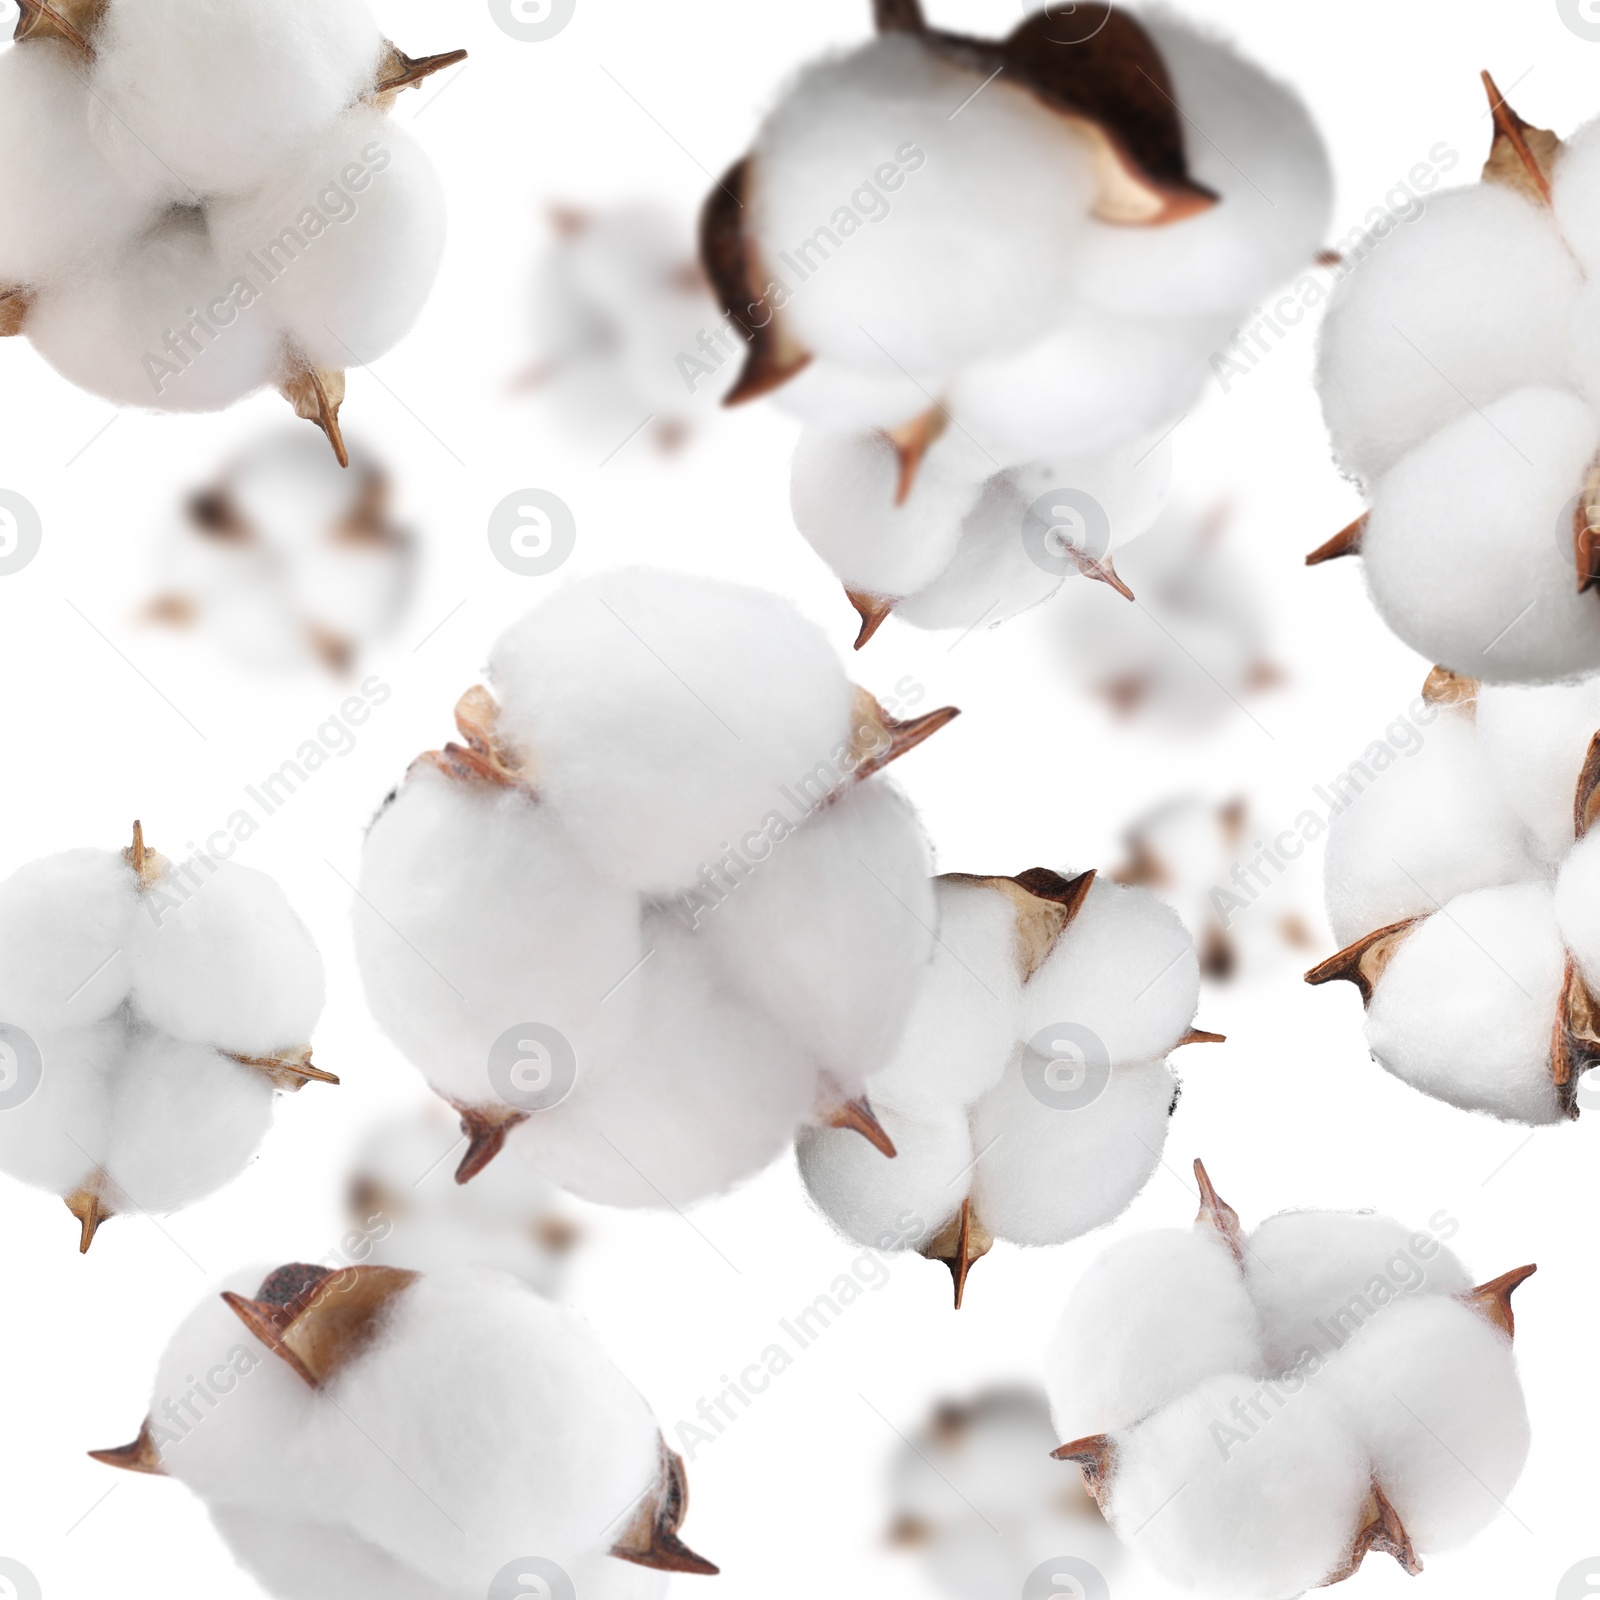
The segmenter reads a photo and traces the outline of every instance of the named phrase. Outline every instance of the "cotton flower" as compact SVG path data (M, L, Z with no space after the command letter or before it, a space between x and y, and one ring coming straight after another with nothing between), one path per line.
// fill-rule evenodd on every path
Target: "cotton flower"
M217 411L270 384L324 431L345 464L339 417L348 366L370 364L404 336L422 309L440 264L445 228L442 186L422 150L385 117L399 91L464 58L465 51L415 61L384 39L364 0L245 0L197 9L183 0L22 0L14 45L0 57L0 123L21 155L0 183L0 335L24 334L67 380L120 406L172 412Z
M917 0L880 0L876 40L803 69L768 113L748 154L713 188L702 217L702 256L728 316L749 346L730 404L769 393L808 425L793 475L798 526L839 575L869 634L892 612L919 627L948 628L1002 620L1047 596L1070 569L1116 584L1112 550L1149 527L1165 486L1166 459L1145 463L1206 382L1210 356L1269 288L1313 260L1331 211L1331 171L1322 143L1301 101L1225 44L1166 13L1111 10L1088 37L1063 38L1051 12L1033 14L1004 42L960 37L928 27ZM1042 494L1067 490L1096 502L1085 538L1057 535L1045 561L1028 556L1030 509Z
M103 1220L133 1211L156 1214L181 1210L225 1185L251 1161L271 1123L275 1092L339 1079L312 1065L310 1037L325 1000L322 962L308 932L274 881L259 872L200 854L176 865L146 846L137 821L131 847L122 851L79 850L35 861L0 884L0 1163L0 1171L61 1196L79 1222L84 1253Z
M494 1162L476 1182L464 1187L453 1182L452 1157L462 1137L443 1104L435 1103L429 1110L387 1120L371 1130L358 1151L347 1182L349 1220L357 1235L371 1243L361 1261L431 1272L466 1264L509 1272L538 1293L557 1295L580 1230L562 1206L558 1192L519 1162Z
M596 1595L659 1595L660 1585L611 1578L621 1562L663 1572L716 1573L677 1538L688 1504L683 1462L667 1449L646 1402L604 1354L585 1323L502 1274L467 1268L427 1275L377 1264L338 1269L297 1264L237 1278L229 1290L202 1302L177 1331L160 1362L146 1422L133 1445L92 1454L110 1467L177 1478L198 1496L241 1563L283 1600L455 1599L497 1593L506 1573L553 1566L574 1583L594 1574Z
M985 1389L965 1403L944 1402L896 1454L891 1473L892 1542L917 1553L930 1580L957 1600L992 1600L996 1594L1020 1594L1029 1575L1043 1562L1060 1557L1087 1563L1104 1578L1123 1565L1121 1552L1087 1494L1071 1483L1063 1487L1061 1469L1048 1458L1055 1441L1047 1399L1041 1391L1027 1386Z
M1600 1058L1600 861L1592 831L1600 757L1600 677L1562 685L1479 685L1437 670L1428 682L1441 716L1421 751L1333 817L1325 868L1329 918L1344 949L1306 975L1313 984L1346 978L1357 986L1367 1007L1366 1034L1373 1057L1404 1082L1458 1106L1537 1126L1580 1114L1582 1077Z
M1535 1271L1528 1266L1477 1288L1445 1244L1456 1224L1435 1219L1434 1231L1413 1230L1371 1214L1290 1211L1246 1234L1196 1162L1203 1205L1194 1230L1138 1234L1109 1249L1084 1275L1067 1306L1047 1358L1056 1429L1070 1438L1054 1454L1077 1464L1112 1528L1170 1581L1197 1592L1246 1600L1284 1600L1352 1576L1371 1552L1389 1554L1415 1575L1424 1556L1464 1546L1498 1516L1526 1461L1531 1432L1512 1350L1512 1292Z
M1286 948L1311 944L1310 932L1298 912L1287 909L1275 917L1235 916L1218 890L1231 894L1235 866L1260 850L1248 803L1240 798L1220 805L1192 794L1167 801L1142 814L1124 832L1125 859L1115 874L1116 882L1153 891L1176 909L1199 952L1202 975L1221 982L1257 975L1280 963Z
M1369 511L1307 558L1309 564L1359 552L1373 602L1392 631L1418 651L1461 675L1490 683L1551 682L1600 669L1600 610L1588 592L1600 571L1592 528L1600 509L1594 470L1600 447L1593 355L1600 305L1595 284L1600 122L1590 123L1567 142L1521 121L1485 74L1497 130L1480 185L1432 196L1423 211L1344 278L1331 300L1322 337L1317 379L1336 459L1365 492Z
M703 422L733 383L737 368L726 359L735 341L695 254L690 228L671 212L651 204L637 204L597 209L562 207L551 212L554 239L540 266L534 299L539 354L523 385L539 392L562 423L612 445L648 421L654 441L664 452L676 448Z
M343 472L311 435L297 431L263 434L224 466L208 486L190 495L160 554L159 593L146 609L148 618L175 627L200 629L220 647L251 666L284 672L316 664L344 674L362 650L390 633L411 595L416 553L413 539L392 517L392 480L377 458L357 446L350 451L351 470Z
M898 1152L887 1165L840 1129L807 1128L798 1144L800 1169L812 1201L844 1235L877 1249L915 1249L950 1266L960 1307L968 1272L998 1239L1032 1247L1062 1243L1113 1221L1141 1190L1158 1163L1179 1087L1166 1059L1179 1045L1218 1038L1192 1030L1200 989L1197 952L1175 913L1145 890L1121 887L1090 872L1069 878L1039 868L1015 878L946 876L936 881L938 937L894 1058L866 1078L866 1096Z
M550 1181L596 1202L630 1206L679 1205L720 1191L767 1166L806 1119L841 1119L892 1149L860 1098L868 1075L892 1056L930 950L933 902L927 845L913 811L879 771L956 715L950 708L902 720L850 685L824 636L775 596L657 571L625 570L570 585L507 631L490 654L491 683L464 696L456 712L464 742L422 757L372 825L365 848L356 913L357 950L373 1015L438 1093L458 1109L472 1143L458 1175L465 1182L507 1144Z

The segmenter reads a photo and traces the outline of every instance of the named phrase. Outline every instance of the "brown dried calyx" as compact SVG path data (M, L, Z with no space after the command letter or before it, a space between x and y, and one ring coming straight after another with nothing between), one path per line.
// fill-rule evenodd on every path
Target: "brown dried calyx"
M1369 1553L1391 1555L1411 1577L1424 1570L1400 1517L1381 1484L1374 1478L1347 1559L1323 1581L1323 1588L1345 1581L1356 1573ZM1073 1463L1080 1468L1086 1488L1104 1514L1119 1452L1115 1435L1098 1434L1071 1441L1051 1452L1054 1459ZM1515 1336L1511 1300L1514 1291L1538 1270L1530 1264L1455 1297L1511 1339ZM1237 1212L1219 1196L1201 1160L1193 1164L1202 1199L1195 1226L1214 1230L1226 1243L1242 1271L1244 1264L1244 1235Z
M699 1575L717 1575L720 1569L694 1552L681 1541L678 1531L688 1511L688 1488L683 1460L660 1440L660 1475L655 1489L642 1500L633 1519L609 1553L617 1559L662 1571Z
M1183 122L1166 65L1148 32L1129 14L1113 8L1093 37L1067 42L1051 37L1056 24L1047 11L1028 18L1003 42L975 39L928 28L918 0L873 0L878 31L915 34L931 50L982 78L996 77L999 92L1028 94L1074 126L1092 151L1099 185L1097 217L1127 226L1161 226L1182 220L1217 204L1217 196L1190 177L1185 155ZM809 364L813 356L791 336L778 314L759 321L764 286L771 281L749 226L759 171L749 156L735 165L711 192L701 217L701 254L706 273L726 313L750 343L745 368L724 404L737 405L781 387Z
M316 424L327 435L341 466L349 466L339 421L339 411L345 397L345 373L316 367L292 346L285 349L278 387L299 416ZM87 62L95 56L95 36L110 0L18 0L20 14L12 37L17 44L33 39L51 39L67 44ZM465 48L421 58L411 58L386 38L374 67L371 87L359 99L387 114L401 91L419 85L432 75L468 59ZM34 298L25 287L0 285L0 337L23 333Z

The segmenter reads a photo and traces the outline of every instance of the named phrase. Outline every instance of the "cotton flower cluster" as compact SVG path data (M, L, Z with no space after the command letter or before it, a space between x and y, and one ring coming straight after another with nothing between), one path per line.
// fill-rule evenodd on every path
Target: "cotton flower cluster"
M586 1323L501 1274L465 1268L433 1275L371 1265L338 1269L296 1264L238 1278L230 1290L201 1302L177 1331L160 1361L147 1420L133 1445L92 1453L108 1466L175 1478L199 1496L241 1566L281 1600L465 1600L538 1593L611 1600L659 1600L669 1572L716 1573L677 1537L688 1501L682 1461L667 1449L646 1402L603 1353Z
M1268 611L1248 562L1227 546L1224 511L1201 516L1178 504L1169 504L1154 525L1118 555L1118 571L1141 602L1131 613L1108 588L1094 584L1067 584L1050 620L1071 678L1106 702L1118 717L1165 736L1205 734L1236 714L1244 703L1280 685L1284 674L1274 661Z
M351 470L343 472L312 435L296 431L262 436L231 461L208 487L190 496L161 553L159 592L146 611L150 619L175 628L196 628L250 667L283 672L318 665L342 674L350 669L361 651L390 632L411 595L416 553L413 538L392 518L392 481L377 459L358 447L350 449Z
M1260 851L1248 803L1241 798L1220 805L1193 794L1160 804L1139 817L1123 834L1125 858L1115 874L1116 882L1153 890L1177 910L1199 951L1202 976L1222 982L1259 975L1280 964L1286 948L1310 945L1312 938L1304 919L1292 909L1275 915L1239 913L1233 889L1237 865Z
M849 1238L885 1251L911 1248L950 1266L960 1307L968 1271L997 1239L1027 1246L1057 1245L1113 1221L1140 1191L1158 1164L1179 1087L1166 1058L1179 1045L1218 1037L1193 1032L1200 975L1194 945L1175 913L1146 890L1123 888L1091 872L1068 878L1039 868L1015 878L943 877L937 881L936 945L894 1057L866 1079L866 1095L899 1154L890 1164L840 1130L807 1129L798 1144L801 1173L814 1204Z
M63 1198L81 1226L81 1250L88 1251L100 1223L115 1214L176 1212L224 1186L250 1162L271 1124L275 1092L338 1079L312 1065L309 1039L324 1004L324 967L309 934L273 880L257 871L199 854L176 865L146 846L137 822L132 845L122 852L85 849L45 858L22 868L0 885L0 1170Z
M1423 748L1332 818L1325 864L1327 905L1335 936L1347 947L1306 975L1313 984L1344 978L1356 984L1367 1006L1366 1037L1374 1058L1403 1081L1454 1105L1533 1125L1577 1116L1590 1093L1582 1078L1600 1057L1600 835L1592 829L1600 775L1600 677L1561 685L1479 685L1436 671L1429 683L1442 711Z
M358 1152L347 1185L350 1222L372 1246L362 1263L408 1267L426 1273L467 1264L511 1273L539 1294L558 1295L570 1255L580 1236L576 1225L563 1210L558 1192L519 1162L494 1162L476 1182L464 1187L453 1183L451 1157L458 1149L461 1137L453 1119L437 1101L424 1112L386 1121L371 1131Z
M22 0L15 44L0 56L0 133L17 155L0 178L0 332L26 335L46 361L73 383L116 404L174 413L219 410L272 384L343 453L338 418L347 367L377 360L407 332L424 304L441 260L445 232L443 187L420 147L385 116L399 90L464 57L465 52L413 61L384 39L364 0L238 0L198 7L189 0Z
M1424 211L1345 277L1329 303L1317 380L1338 463L1365 490L1370 510L1307 559L1312 563L1359 551L1371 597L1388 626L1417 651L1464 676L1497 683L1553 681L1600 669L1600 602L1589 592L1600 573L1593 527L1600 524L1600 393L1595 386L1600 306L1600 119L1565 143L1512 113L1486 74L1497 131L1481 184L1431 196Z
M1202 391L1210 358L1266 289L1312 263L1331 211L1331 174L1322 142L1300 100L1227 45L1166 13L1108 10L1088 24L1048 9L1029 16L1006 41L973 40L929 28L916 0L878 0L878 39L803 70L765 119L750 153L711 192L702 221L702 255L728 315L750 346L731 404L770 392L808 425L794 464L794 510L800 530L834 568L863 617L863 642L891 611L922 627L990 625L1046 597L1070 571L1116 583L1110 553L1153 522L1168 472L1159 441Z
M1389 1553L1413 1574L1424 1556L1461 1547L1496 1518L1519 1476L1529 1448L1529 1424L1512 1350L1511 1293L1535 1270L1529 1266L1478 1288L1443 1241L1458 1230L1444 1213L1424 1232L1369 1213L1285 1212L1246 1235L1196 1162L1203 1204L1195 1229L1136 1234L1108 1250L1079 1281L1050 1345L1048 1378L1055 1426L1070 1440L1055 1455L1078 1464L1114 1531L1168 1579L1194 1591L1235 1600L1284 1600L1353 1575L1369 1552Z
M1023 1585L1042 1563L1055 1561L1063 1578L1079 1578L1078 1589L1063 1581L1049 1592L1093 1596L1094 1590L1084 1583L1083 1562L1104 1579L1122 1565L1121 1549L1078 1484L1064 1481L1059 1467L1048 1458L1056 1439L1045 1394L1029 1387L987 1389L965 1404L944 1403L898 1453L892 1468L893 1543L921 1555L928 1578L956 1600L993 1600L996 1595L1032 1594Z
M724 358L734 342L695 254L691 229L670 211L646 203L593 210L562 206L551 214L556 237L540 269L534 301L540 354L524 385L540 391L563 422L612 446L648 422L656 445L667 452L682 444L732 386L737 368Z
M506 1143L553 1182L592 1201L627 1206L679 1205L720 1191L769 1164L807 1118L840 1119L888 1146L860 1099L867 1076L891 1057L930 952L934 911L928 848L915 814L880 769L954 717L951 708L901 721L848 682L827 639L783 601L760 592L664 572L627 569L569 585L504 634L490 657L491 692L473 689L456 708L463 741L420 759L370 829L355 914L358 955L372 1013L434 1089L460 1112L472 1142L459 1174L465 1182Z

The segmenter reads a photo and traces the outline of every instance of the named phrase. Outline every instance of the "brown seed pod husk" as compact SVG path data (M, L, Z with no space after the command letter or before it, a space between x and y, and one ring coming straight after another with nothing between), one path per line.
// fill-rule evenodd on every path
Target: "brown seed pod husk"
M533 775L519 756L501 741L498 733L499 707L488 687L477 685L465 692L455 706L454 719L465 744L447 743L442 750L427 752L417 762L432 765L449 777L461 782L481 782L505 788L522 789L533 794Z
M298 1093L309 1081L338 1086L341 1080L336 1076L312 1064L312 1046L306 1045L294 1051L279 1052L266 1056L249 1056L228 1052L229 1059L262 1072L276 1088L287 1092Z
M1552 1033L1551 1074L1563 1111L1573 1121L1581 1115L1577 1099L1579 1083L1585 1074L1600 1063L1600 1004L1585 982L1575 960L1568 955Z
M923 33L927 27L920 0L873 0L874 20L877 32L884 33L901 31Z
M65 1197L66 1207L80 1225L79 1254L85 1254L89 1252L100 1226L116 1214L106 1202L103 1190L106 1184L106 1175L101 1171L84 1187L74 1191Z
M641 1566L669 1572L702 1575L717 1575L720 1569L687 1547L677 1533L687 1514L689 1499L686 1472L682 1458L670 1450L663 1439L660 1443L660 1478L654 1490L642 1500L632 1521L609 1553L614 1557Z
M1536 1264L1530 1264L1507 1273L1458 1297L1465 1304L1494 1325L1510 1339L1514 1339L1515 1321L1512 1306L1512 1294L1538 1270Z
M861 619L861 625L853 648L859 651L868 643L892 613L897 602L894 598L877 596L846 589L846 596Z
M1369 519L1369 514L1364 513L1306 556L1305 563L1309 568L1338 558L1359 554Z
M1537 203L1548 206L1552 199L1551 177L1555 163L1563 147L1562 142L1552 131L1535 127L1519 116L1504 99L1490 73L1484 70L1481 75L1493 116L1495 131L1490 153L1482 173L1483 181L1511 188Z
M1435 666L1429 673L1423 685L1422 698L1428 705L1444 708L1461 708L1470 714L1474 710L1480 686L1479 681L1457 673L1443 666Z
M0 337L14 337L24 334L27 319L36 298L33 292L25 288L0 289Z
M463 1186L479 1174L500 1154L510 1133L529 1119L531 1113L503 1105L494 1107L474 1106L451 1100L451 1104L460 1116L462 1132L468 1138L468 1148L456 1170L455 1181Z
M392 1302L419 1277L416 1273L385 1266L365 1266L334 1269L295 1263L279 1269L266 1279L254 1299L226 1291L221 1297L257 1339L293 1369L310 1387L321 1388L367 1348L380 1328Z
M1323 1586L1330 1586L1345 1581L1358 1571L1367 1555L1374 1552L1392 1556L1412 1577L1421 1573L1422 1565L1397 1512L1380 1487L1374 1482L1362 1514L1363 1524L1354 1541L1350 1555L1346 1563L1324 1582Z
M1351 944L1304 974L1304 981L1314 986L1341 980L1353 982L1361 994L1364 1006L1370 1004L1374 988L1388 964L1410 931L1425 918L1405 919L1380 929Z
M1195 1225L1208 1227L1220 1236L1241 1267L1244 1260L1244 1233L1238 1213L1218 1194L1201 1160L1195 1159L1194 1172L1199 1189L1201 1202Z
M433 75L468 59L468 50L460 49L421 58L411 58L385 38L374 88L367 97L368 102L385 111L391 109L398 93L404 89L416 87Z
M945 880L997 890L1012 901L1016 920L1016 963L1022 982L1027 983L1042 966L1082 908L1097 876L1095 869L1068 879L1048 868L1034 868L1014 877L990 876L956 873L942 875Z
M852 709L852 735L848 756L858 782L864 781L911 751L960 715L959 708L945 707L909 720L896 719L867 691L857 686L854 690Z
M1104 1498L1116 1460L1116 1447L1110 1435L1100 1434L1085 1437L1062 1445L1052 1452L1053 1459L1075 1463L1080 1468L1085 1488L1092 1498L1104 1509Z
M949 413L941 406L935 405L896 428L885 431L895 450L900 465L894 500L895 507L904 506L913 491L917 477L926 454L947 430L950 420Z
M1585 837L1600 810L1600 732L1590 742L1575 790L1574 807L1574 841Z
M14 42L19 43L32 39L55 39L69 44L86 59L93 56L93 39L109 0L18 0L19 15L13 36Z
M892 1139L877 1117L867 1097L862 1095L844 1101L826 1114L822 1120L828 1128L858 1132L884 1156L893 1159L898 1155Z
M970 1197L965 1199L955 1217L930 1241L921 1247L920 1253L927 1259L941 1261L950 1269L953 1282L955 1310L962 1308L967 1280L972 1266L993 1248L995 1239L976 1217Z
M141 891L150 889L159 881L170 865L166 858L146 844L141 821L135 820L132 826L132 843L122 851L123 858L136 874Z
M349 459L339 420L339 413L345 398L346 381L344 372L318 368L299 353L291 351L279 391L294 408L297 415L319 427L328 438L341 467L348 467Z
M131 1444L111 1449L93 1450L88 1452L91 1459L119 1470L148 1475L166 1476L166 1470L162 1461L159 1448L154 1441L151 1424L148 1420L142 1425L139 1435Z

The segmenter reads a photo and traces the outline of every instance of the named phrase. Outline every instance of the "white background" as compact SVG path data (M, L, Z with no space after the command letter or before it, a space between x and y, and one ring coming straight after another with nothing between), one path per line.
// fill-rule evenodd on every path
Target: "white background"
M348 1149L375 1115L417 1101L421 1082L373 1028L355 976L347 920L364 824L412 756L450 736L449 713L500 628L568 576L645 560L781 589L848 649L856 618L790 523L785 496L793 425L761 406L719 416L682 457L666 462L640 438L602 466L610 445L578 446L538 404L509 395L529 348L529 289L547 202L658 198L687 213L742 148L780 80L807 55L867 36L868 1L579 0L573 23L549 43L519 44L495 26L484 1L374 0L384 30L414 55L466 44L472 59L398 108L433 154L452 194L452 237L441 285L409 341L350 387L346 423L397 461L404 514L427 538L426 580L404 631L369 662L395 689L348 757L330 763L239 855L278 877L319 940L331 977L316 1055L345 1085L287 1099L257 1164L227 1191L173 1219L113 1221L84 1260L61 1202L0 1178L0 1551L34 1571L46 1597L252 1595L195 1501L173 1482L113 1475L83 1454L133 1437L164 1339L188 1306L239 1265L317 1258L337 1244ZM977 1268L959 1316L942 1267L905 1259L693 1466L688 1542L723 1565L722 1579L678 1579L674 1592L779 1597L928 1593L917 1563L885 1546L884 1464L936 1396L1037 1374L1041 1346L1076 1276L1113 1235L1188 1219L1196 1154L1249 1223L1285 1206L1374 1207L1419 1224L1444 1209L1460 1221L1459 1251L1481 1278L1536 1260L1541 1273L1518 1297L1518 1345L1533 1418L1534 1451L1506 1516L1414 1583L1375 1557L1349 1593L1549 1597L1572 1564L1600 1554L1600 1406L1591 1344L1600 1309L1595 1216L1596 1121L1533 1133L1424 1100L1366 1058L1355 991L1306 989L1288 960L1269 983L1208 994L1200 1019L1230 1043L1179 1059L1186 1082L1162 1169L1113 1232L1038 1253L1001 1247ZM1310 383L1315 331L1304 326L1227 397L1214 388L1177 435L1179 484L1189 498L1232 497L1235 539L1271 602L1277 654L1293 681L1201 739L1162 742L1117 726L1060 671L1050 608L964 641L889 624L853 669L882 692L908 672L965 716L898 768L949 870L1012 872L1038 863L1114 865L1119 830L1137 810L1177 792L1246 793L1275 830L1290 825L1317 783L1348 766L1414 697L1428 665L1390 638L1365 601L1356 562L1307 572L1300 559L1359 509L1330 464ZM195 642L134 625L149 584L150 544L176 497L279 411L271 396L204 420L121 414L64 384L17 339L0 346L0 484L31 499L45 523L42 554L0 588L0 873L69 846L123 844L134 815L169 854L223 822L251 783L289 758L348 691L330 678L252 678ZM1339 237L1442 139L1463 155L1453 182L1473 174L1490 140L1478 70L1490 66L1525 116L1566 133L1596 110L1600 49L1566 29L1552 0L1397 6L1391 1L1190 0L1307 96L1335 154ZM692 1217L594 1213L573 1296L669 1428L770 1342L775 1323L822 1293L854 1253L809 1211L788 1162ZM578 551L557 578L515 578L490 556L485 521L503 496L531 485L557 492L577 514ZM936 0L936 22L995 35L1017 20L1015 0ZM1299 906L1320 919L1316 852L1253 915ZM1117 1600L1168 1592L1131 1565L1114 1575Z

